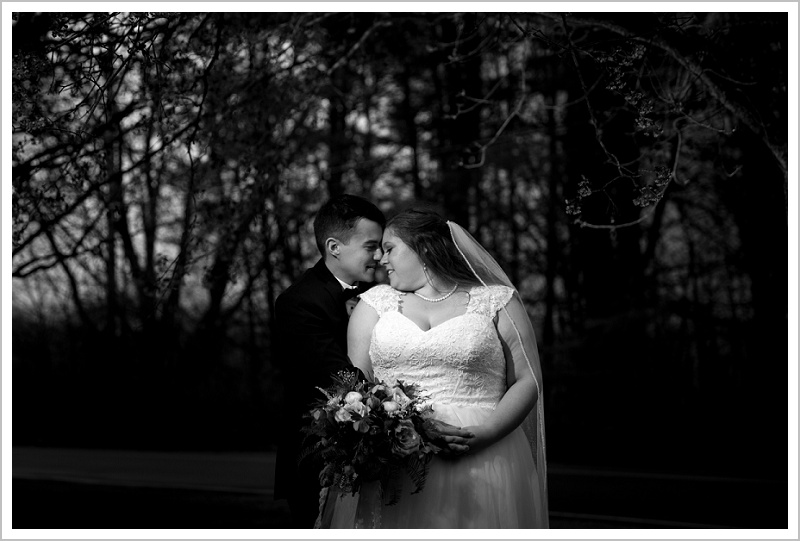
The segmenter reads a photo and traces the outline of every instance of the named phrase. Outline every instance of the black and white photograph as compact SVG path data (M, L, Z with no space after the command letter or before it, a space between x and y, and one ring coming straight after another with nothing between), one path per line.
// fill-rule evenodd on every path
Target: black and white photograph
M640 538L797 539L797 228L798 11L796 2L728 3L120 2L2 2L3 210L2 537L71 539L468 538Z

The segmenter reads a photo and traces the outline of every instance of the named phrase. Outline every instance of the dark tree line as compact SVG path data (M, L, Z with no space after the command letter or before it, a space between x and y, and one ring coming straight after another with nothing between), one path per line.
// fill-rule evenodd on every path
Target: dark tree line
M46 443L118 441L120 445L267 446L281 397L269 351L273 301L316 257L311 231L312 215L327 196L349 191L375 200L387 213L414 200L434 203L472 232L499 260L519 286L535 322L545 371L549 446L555 461L639 464L661 468L735 468L745 428L764 457L783 449L786 402L786 319L787 151L787 14L775 13L16 13L13 30L14 402L15 439Z

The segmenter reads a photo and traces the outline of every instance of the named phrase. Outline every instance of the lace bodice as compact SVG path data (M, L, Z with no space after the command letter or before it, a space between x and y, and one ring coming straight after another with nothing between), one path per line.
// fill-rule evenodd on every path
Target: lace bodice
M475 407L494 408L507 389L506 378L506 363L493 319L496 313L510 300L514 290L504 286L475 287L470 290L470 298L466 312L428 330L424 331L397 309L401 293L387 285L379 285L361 295L361 299L378 312L379 319L373 331L369 352L376 378L389 382L401 380L417 384L430 394L433 402Z

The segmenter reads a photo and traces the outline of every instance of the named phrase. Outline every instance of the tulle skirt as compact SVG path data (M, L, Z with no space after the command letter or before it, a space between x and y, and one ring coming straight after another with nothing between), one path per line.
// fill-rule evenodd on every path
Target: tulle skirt
M380 528L384 529L437 528L546 528L548 524L537 472L527 439L521 428L517 429L488 448L456 458L448 459L435 457L431 462L425 489L414 495L412 483L406 478L399 502L392 505L383 505L379 496L379 483L365 483L360 493L354 496L330 493L322 524L331 528ZM436 417L455 426L470 426L482 424L491 413L489 409L438 404L434 406Z

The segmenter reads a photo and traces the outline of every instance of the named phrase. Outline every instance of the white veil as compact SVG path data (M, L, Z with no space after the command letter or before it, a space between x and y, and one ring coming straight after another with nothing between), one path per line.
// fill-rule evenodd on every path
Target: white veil
M533 458L537 470L539 495L538 501L533 504L541 507L540 513L545 522L542 527L549 527L548 511L546 458L544 416L544 401L541 366L535 340L535 334L518 290L492 256L462 227L451 221L447 221L451 236L458 250L475 276L483 286L500 285L512 288L523 309L521 314L512 315L504 305L504 314L509 318L516 333L520 348L534 377L538 395L536 405L523 421L522 426L530 444ZM533 344L526 349L520 329L529 337Z

